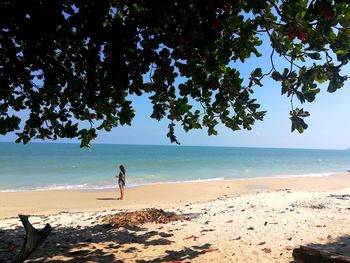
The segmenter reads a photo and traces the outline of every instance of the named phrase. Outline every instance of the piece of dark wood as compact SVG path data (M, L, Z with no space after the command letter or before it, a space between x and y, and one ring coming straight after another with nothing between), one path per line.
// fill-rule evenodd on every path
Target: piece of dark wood
M16 263L20 263L24 262L35 249L42 244L51 232L52 228L50 224L46 224L44 228L40 230L35 229L31 224L29 221L28 216L24 215L19 215L20 220L21 220L26 232L26 235L24 243L22 247L19 255L16 261Z
M293 251L293 257L296 262L301 263L350 263L350 257L339 254L332 252L327 251L313 248L304 246L300 246L299 248L295 248Z

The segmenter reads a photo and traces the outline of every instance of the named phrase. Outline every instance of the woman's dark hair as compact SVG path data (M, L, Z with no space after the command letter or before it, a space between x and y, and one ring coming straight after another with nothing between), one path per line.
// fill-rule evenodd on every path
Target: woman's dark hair
M123 173L127 172L125 170L125 167L122 165L120 165L120 169Z

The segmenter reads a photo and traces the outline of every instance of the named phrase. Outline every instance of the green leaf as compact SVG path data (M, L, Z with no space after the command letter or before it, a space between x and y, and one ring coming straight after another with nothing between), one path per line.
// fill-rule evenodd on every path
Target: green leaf
M276 81L281 81L282 80L282 76L279 72L275 71L273 71L271 77Z
M304 118L310 116L309 112L305 111L302 109L297 108L290 112L291 117L290 118L292 122L292 128L291 126L292 133L295 129L296 130L300 133L303 133L306 128L307 130L308 125L305 123Z
M307 55L308 56L313 59L318 60L322 59L321 58L321 55L317 52L313 53L306 53Z
M258 77L258 78L262 77L262 69L260 68L256 68L251 74L252 77Z
M169 131L167 134L167 137L170 139L171 143L175 143L179 145L180 143L177 139L175 135L175 124L173 123L171 123L168 125Z

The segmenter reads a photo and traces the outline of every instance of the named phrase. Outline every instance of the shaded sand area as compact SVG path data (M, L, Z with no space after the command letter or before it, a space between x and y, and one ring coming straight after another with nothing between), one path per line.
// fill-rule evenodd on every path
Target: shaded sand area
M30 220L36 228L41 229L47 222L53 226L53 232L39 249L32 254L30 262L164 262L169 261L192 262L290 262L292 258L292 250L301 245L310 245L350 255L350 173L318 178L261 179L154 185L145 186L127 189L126 201L116 200L117 192L77 191L25 192L21 193L0 193L0 262L11 262L20 249L24 236L22 225L16 215L20 213L31 214ZM121 212L151 207L161 208L180 214L198 214L190 221L181 220L163 224L149 223L137 226L126 226L117 228L106 224L105 216Z

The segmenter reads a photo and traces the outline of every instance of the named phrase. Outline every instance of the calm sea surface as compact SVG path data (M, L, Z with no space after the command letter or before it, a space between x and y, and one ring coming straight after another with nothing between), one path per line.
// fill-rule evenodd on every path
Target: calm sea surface
M271 177L312 176L322 176L345 171L350 169L350 150L275 149L263 148L196 147L188 146L156 146L134 145L94 145L89 149L81 149L78 144L32 143L25 145L10 143L0 143L0 191L40 190L47 189L97 189L112 188L116 186L116 180L114 176L118 173L118 167L121 163L125 165L127 172L127 186L164 182L231 179L236 178Z

